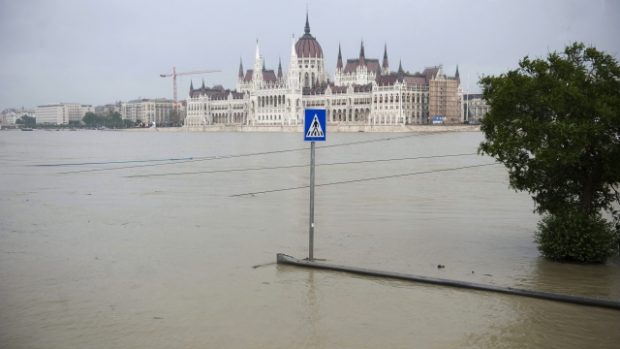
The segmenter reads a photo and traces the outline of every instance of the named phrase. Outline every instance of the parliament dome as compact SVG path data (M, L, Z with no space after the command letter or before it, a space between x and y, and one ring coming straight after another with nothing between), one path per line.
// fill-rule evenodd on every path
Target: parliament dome
M323 54L322 49L320 45L316 39L310 33L310 28L308 20L308 16L306 16L306 22L304 31L304 35L296 42L295 47L296 54L298 58L323 58Z

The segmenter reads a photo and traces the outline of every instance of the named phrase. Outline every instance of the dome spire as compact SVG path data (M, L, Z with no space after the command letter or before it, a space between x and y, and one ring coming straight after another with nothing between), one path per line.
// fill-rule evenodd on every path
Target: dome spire
M243 69L242 60L240 57L240 62L238 76L240 79L243 78L244 74L243 73Z
M306 11L306 19L304 31L305 34L310 34L310 29L308 17L308 11Z
M308 17L308 13L306 13L306 20L305 33L299 38L295 44L295 48L296 54L298 58L323 58L323 53L319 43L310 33L310 29Z

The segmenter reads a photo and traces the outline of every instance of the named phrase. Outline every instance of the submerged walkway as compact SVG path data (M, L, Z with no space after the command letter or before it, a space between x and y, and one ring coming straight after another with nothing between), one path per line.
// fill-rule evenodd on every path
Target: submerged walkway
M563 294L553 293L507 287L494 286L455 280L444 279L393 272L373 270L369 269L355 267L336 265L321 262L306 260L301 260L288 255L279 253L277 259L277 264L286 264L310 268L321 269L345 272L362 275L389 278L443 286L492 292L534 298L549 300L567 303L620 310L620 302L618 301L590 298Z

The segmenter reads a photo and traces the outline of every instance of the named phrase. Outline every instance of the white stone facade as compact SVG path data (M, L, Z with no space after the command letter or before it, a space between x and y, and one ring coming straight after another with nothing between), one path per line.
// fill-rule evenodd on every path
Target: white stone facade
M400 64L397 72L390 72L386 46L382 63L377 59L366 58L362 42L358 59L348 59L344 65L339 48L338 61L333 82L328 81L322 48L318 42L310 33L307 17L304 33L297 41L292 41L288 72L283 75L280 63L276 72L265 68L259 44L257 40L253 68L245 71L240 63L236 90L227 90L220 86L194 88L192 82L187 103L187 116L184 124L189 127L197 127L214 124L271 125L298 125L303 123L303 110L308 107L326 108L328 122L335 124L381 125L427 124L430 120L429 106L449 102L451 106L461 99L458 73L453 77L446 77L439 67L426 68L422 73L411 74L404 71ZM448 81L447 86L457 86L456 90L435 89L443 94L429 90L430 82L436 79Z
M35 117L35 110L33 109L22 108L17 109L13 108L3 110L0 114L0 125L4 125L8 126L11 125L15 125L18 119L25 115L29 117Z
M120 112L123 118L134 122L139 121L150 124L154 122L157 124L162 124L170 122L170 116L174 106L174 101L166 99L140 99L127 102L121 104Z
M48 105L41 105L36 108L36 120L37 124L48 124L65 125L70 123L68 122L81 122L84 116L88 112L94 112L94 108L90 105L84 105L76 103L58 103L60 104Z
M483 98L482 94L464 94L464 119L470 123L479 123L482 118L489 112L490 107Z

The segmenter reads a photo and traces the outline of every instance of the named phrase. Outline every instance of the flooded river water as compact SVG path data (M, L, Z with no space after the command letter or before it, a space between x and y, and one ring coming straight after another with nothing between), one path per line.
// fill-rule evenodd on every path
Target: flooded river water
M308 188L242 196L233 195L308 185L309 148L300 134L268 133L66 132L0 132L0 348L617 348L620 341L620 311L330 272L273 265L278 251L300 258L308 256ZM337 264L601 298L620 300L620 262L616 256L604 265L577 265L552 263L540 258L532 236L539 218L528 195L510 190L503 165L430 173L435 170L492 163L492 159L474 155L379 162L359 161L422 156L475 153L483 135L474 132L417 135L329 148L317 148L317 163L352 162L345 165L317 166L316 184L417 172L426 173L380 180L316 187L316 226L315 257ZM326 146L404 136L400 134L329 134ZM305 150L210 160L198 157L266 152L298 148ZM175 159L193 157L193 161L107 163L134 160ZM94 163L90 164L42 167L35 164Z

